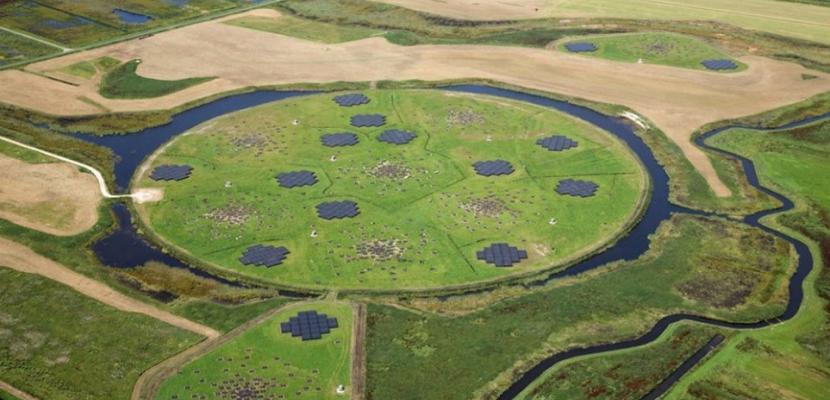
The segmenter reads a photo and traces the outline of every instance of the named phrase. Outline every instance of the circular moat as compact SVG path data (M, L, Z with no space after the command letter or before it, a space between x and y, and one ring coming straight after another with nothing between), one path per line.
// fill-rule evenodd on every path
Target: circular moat
M133 187L162 189L162 200L135 206L150 235L196 264L287 287L377 290L414 290L469 286L488 281L558 269L608 246L635 224L647 201L648 179L636 156L618 139L593 125L551 109L506 99L436 90L374 90L341 94L321 94L298 97L228 114L192 128L155 152L138 170Z

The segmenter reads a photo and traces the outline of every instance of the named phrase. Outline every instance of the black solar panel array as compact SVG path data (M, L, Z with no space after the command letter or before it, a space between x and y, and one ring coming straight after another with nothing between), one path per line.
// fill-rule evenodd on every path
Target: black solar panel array
M525 250L521 250L506 243L495 243L477 252L477 259L493 264L498 267L510 267L529 257Z
M559 182L556 189L555 189L558 194L582 197L588 197L593 196L598 188L597 184L591 181L587 181L568 179L564 179Z
M151 172L150 178L157 181L163 180L168 181L172 180L179 181L188 178L191 174L193 168L188 165L160 165Z
M337 319L315 311L303 311L298 313L296 317L290 317L288 321L281 323L281 333L290 333L292 337L300 337L303 341L310 340L317 340L322 338L322 335L327 334L333 329L338 328L338 324Z
M540 146L545 148L551 151L561 151L576 147L577 147L579 143L565 136L555 135L539 139L536 143Z
M565 46L568 51L577 53L582 52L593 52L598 49L596 45L592 43L588 42L573 42L565 44Z
M726 59L713 59L711 60L706 60L701 63L706 68L712 70L728 70L735 69L738 67L736 63L730 60Z
M357 203L347 200L336 202L327 202L319 204L316 206L319 217L328 220L340 218L348 218L357 216L360 212Z
M508 175L514 172L514 168L508 161L502 160L492 160L490 161L481 161L474 163L474 169L479 175L486 176Z
M314 172L302 170L303 171L296 171L278 174L277 178L279 185L286 188L290 188L314 185L318 181Z
M245 265L251 265L269 267L267 268L282 264L282 263L290 252L284 247L278 247L262 245L255 245L248 247L240 259L240 262Z
M399 145L408 143L414 139L417 135L415 133L406 131L392 129L394 130L385 130L378 138L380 141Z
M328 134L321 136L322 144L328 147L334 147L349 146L356 145L359 141L357 134L346 132L340 133Z
M386 116L379 114L363 114L359 115L355 115L351 117L351 125L357 127L377 127L385 125L386 121Z
M344 107L348 107L366 104L370 102L370 99L362 93L354 93L352 94L348 94L336 96L334 100L337 104Z

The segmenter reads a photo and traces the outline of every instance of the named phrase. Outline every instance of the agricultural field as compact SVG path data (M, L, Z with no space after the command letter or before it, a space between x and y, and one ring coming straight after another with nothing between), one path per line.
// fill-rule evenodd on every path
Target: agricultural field
M513 102L427 91L369 91L369 104L350 107L337 106L332 95L311 96L229 115L196 128L173 142L155 157L136 185L164 189L164 200L139 207L149 226L168 243L216 268L291 286L357 288L375 290L428 288L471 283L560 266L609 242L635 221L647 187L640 166L616 138L556 112ZM259 245L285 246L290 252L284 264L268 268L243 265L240 259L248 246ZM503 269L477 259L477 252L491 244L504 242L527 252L527 260ZM361 213L353 218L326 220L316 216L315 206L330 201L355 201ZM186 164L193 168L192 176L182 181L158 182L148 176L157 166ZM564 179L586 180L599 185L594 195L584 198L559 194L555 190ZM278 185L277 175L297 171L312 171L319 181L307 187L288 188ZM490 160L508 160L515 171L505 176L479 176L474 169L475 163ZM387 123L383 127L365 128L350 126L350 117L362 114L385 114ZM579 144L565 151L550 151L536 142L552 135L564 135ZM326 147L320 140L339 132L354 132L358 141L354 146ZM416 134L408 144L392 144L379 140L381 133L394 129Z
M339 43L357 40L383 34L383 31L371 28L342 26L305 20L288 15L277 18L258 16L248 16L232 19L225 22L230 25L280 34L323 43Z
M100 73L105 73L122 64L121 62L113 58L107 56L87 61L81 61L59 69L59 71L65 74L84 79L90 79ZM133 69L132 74L136 73ZM131 78L135 80L139 78Z
M681 35L662 33L633 33L625 34L580 37L577 41L591 43L597 47L597 51L578 53L582 55L603 58L616 61L656 64L687 68L706 70L702 63L707 60L722 59L729 59L739 66L735 69L724 72L742 71L747 66L731 58L727 53L697 39ZM567 44L577 42L565 40L557 48L568 53Z
M193 361L181 367L174 376L164 381L155 397L159 400L199 398L210 399L275 398L317 399L337 399L350 397L343 388L344 394L337 394L338 386L350 387L350 381L352 330L352 309L348 304L327 302L323 303L305 302L283 308L263 322L231 339ZM305 311L315 311L337 320L337 326L317 340L306 340L281 331L281 324ZM248 398L239 394L248 393Z

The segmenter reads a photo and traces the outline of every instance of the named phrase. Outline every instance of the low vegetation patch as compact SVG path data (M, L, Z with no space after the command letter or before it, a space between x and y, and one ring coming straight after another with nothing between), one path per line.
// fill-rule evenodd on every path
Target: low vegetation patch
M69 65L60 69L61 72L84 79L89 79L100 73L105 73L115 68L122 63L118 60L107 56L94 59L95 60L82 61Z
M730 59L738 65L737 70L728 70L724 72L741 71L747 66L733 59L723 51L696 38L676 34L651 32L649 33L630 33L624 34L581 37L577 40L593 43L598 49L594 52L578 53L582 55L603 58L616 61L666 65L685 68L698 69L706 69L701 63L706 60L719 59ZM560 51L568 52L565 46L571 41L563 41L559 46Z
M323 43L339 43L357 40L383 34L382 30L358 26L344 26L303 19L287 15L276 17L246 16L224 22L230 25L280 34Z
M0 30L0 66L19 62L38 57L59 53L61 50L56 47L39 42L4 30Z
M155 398L165 400L173 398L248 399L272 398L317 399L336 399L342 396L337 394L338 385L349 386L351 373L350 352L352 329L352 310L350 305L342 303L305 303L287 307L268 319L181 368L177 373L162 384ZM317 340L306 340L281 332L281 324L302 311L315 311L337 319L338 326Z
M716 332L713 328L702 326L681 325L669 329L654 343L644 346L611 353L588 356L564 363L547 372L540 382L525 391L519 399L551 400L556 399L594 399L598 398L617 399L641 399L682 363L709 341Z
M101 81L101 85L99 90L102 96L110 98L122 98L126 99L159 97L182 90L187 88L214 79L206 77L194 78L189 78L178 80L160 80L142 77L135 72L140 64L140 60L132 60L117 67L109 71Z
M184 331L143 315L118 311L86 297L69 288L42 277L0 268L0 345L0 375L4 381L38 398L64 400L115 398L129 398L134 382L144 370L196 343L200 338L192 333Z

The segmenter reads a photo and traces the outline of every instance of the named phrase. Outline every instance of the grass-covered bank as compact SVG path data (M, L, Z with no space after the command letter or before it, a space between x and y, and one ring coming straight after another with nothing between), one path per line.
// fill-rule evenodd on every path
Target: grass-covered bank
M670 327L654 342L644 346L583 357L564 362L549 370L516 399L522 400L527 399L545 400L550 399L571 399L575 400L599 398L620 399L640 399L647 394L676 368L704 345L716 334L726 332L725 330L694 324L680 323Z
M381 305L369 305L367 349L368 359L367 388L372 398L452 398L487 397L499 392L513 377L544 355L578 346L617 341L638 336L649 329L661 316L682 311L739 321L754 321L777 315L783 311L786 295L785 282L793 265L788 244L760 231L738 223L680 215L661 226L648 253L636 261L624 263L520 297L503 300L489 307L454 317L412 312ZM430 385L421 385L416 382L434 382ZM724 303L713 299L733 299ZM741 283L758 282L748 287ZM451 375L440 371L455 371Z

